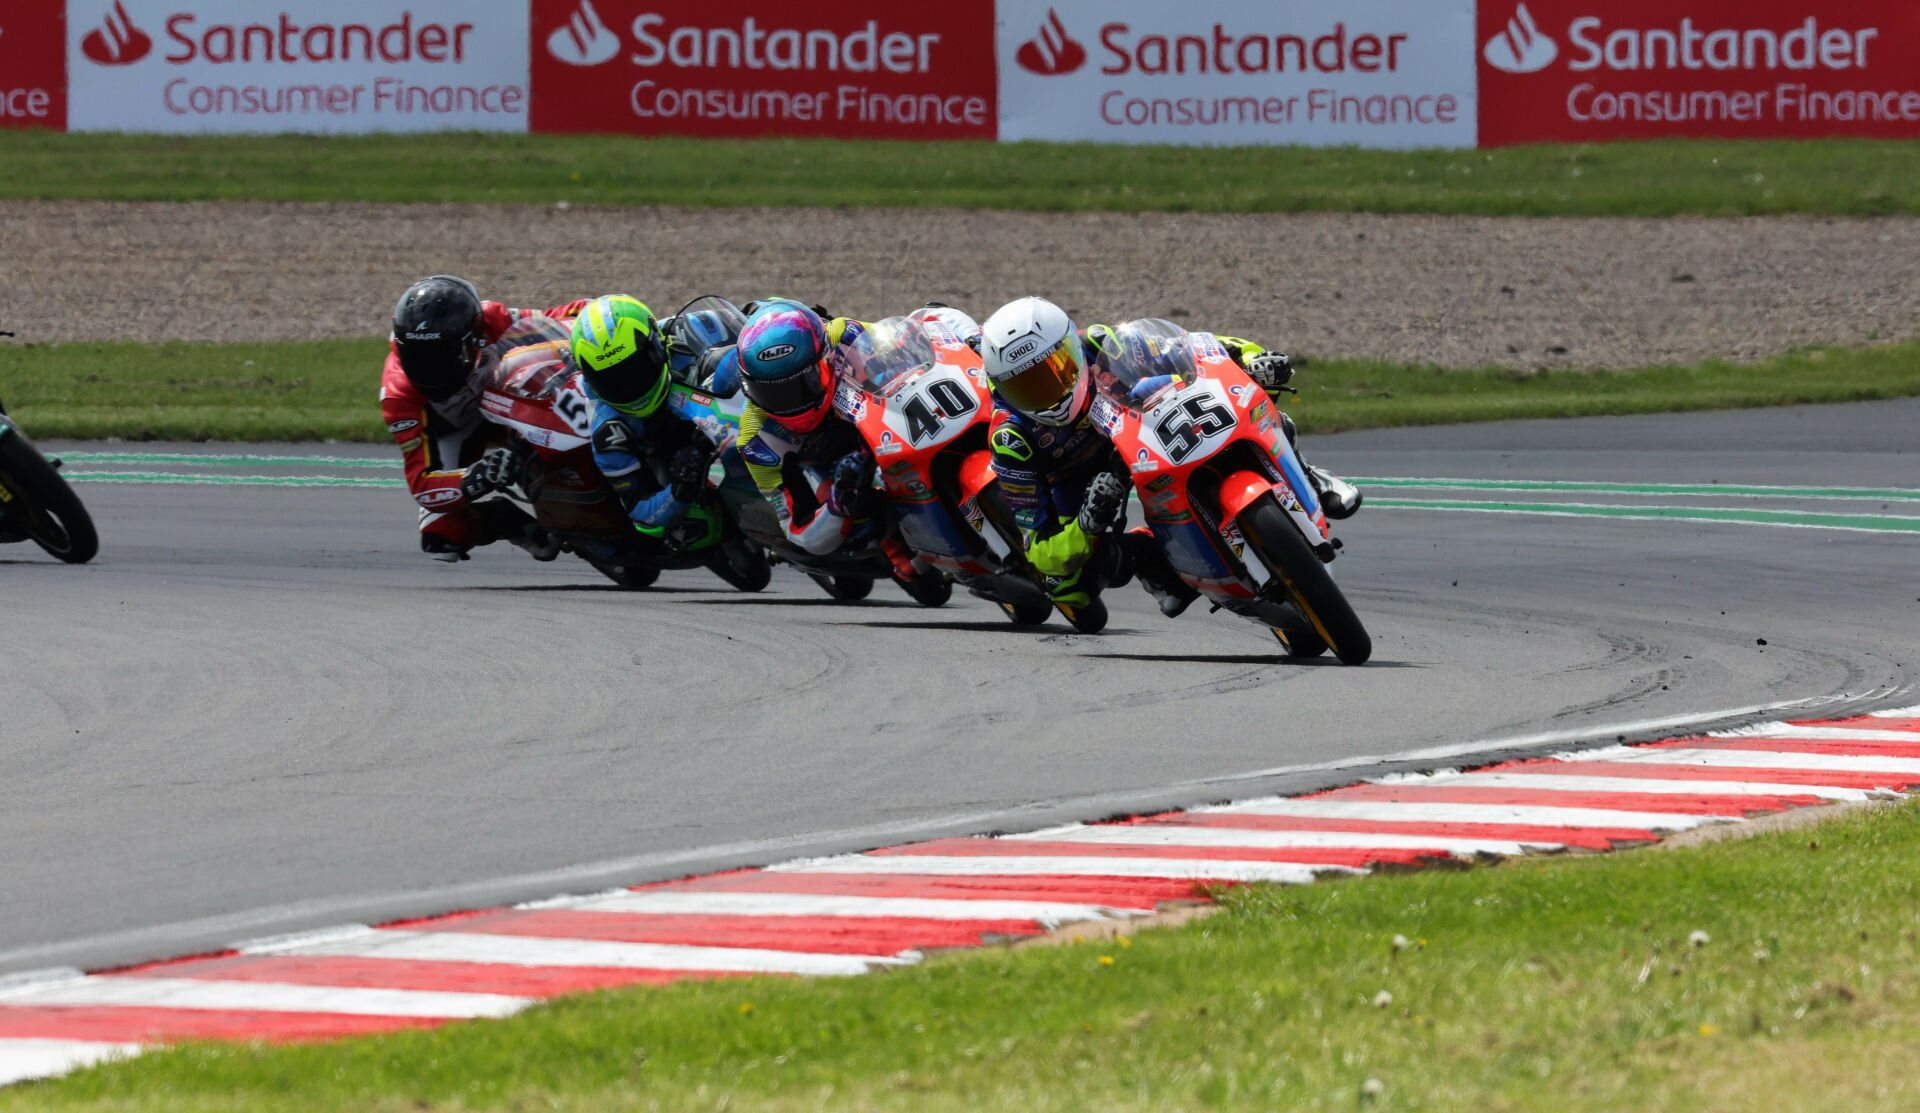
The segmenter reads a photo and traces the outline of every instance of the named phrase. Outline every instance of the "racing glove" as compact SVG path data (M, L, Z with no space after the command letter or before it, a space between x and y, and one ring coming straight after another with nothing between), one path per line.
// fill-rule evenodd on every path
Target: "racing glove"
M835 464L827 502L828 511L844 519L854 517L856 507L862 494L871 488L871 456L862 449L848 454Z
M1271 393L1285 387L1294 375L1294 367L1287 354L1268 351L1255 356L1248 363L1246 369L1250 377L1267 392Z
M1090 484L1082 505L1077 521L1082 532L1090 538L1107 531L1118 521L1125 505L1130 484L1125 479L1111 472L1103 472L1095 477Z
M500 447L490 449L464 471L460 486L462 495L470 501L511 486L516 468L516 462L511 449Z
M705 489L710 461L709 454L696 445L686 445L677 451L670 462L668 469L671 496L678 502L694 502Z

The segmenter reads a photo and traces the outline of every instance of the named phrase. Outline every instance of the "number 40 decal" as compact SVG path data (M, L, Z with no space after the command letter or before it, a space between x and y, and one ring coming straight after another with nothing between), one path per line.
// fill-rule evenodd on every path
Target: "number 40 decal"
M953 377L934 378L912 394L901 406L908 422L908 439L915 446L927 443L936 438L948 422L969 417L978 409L978 397Z
M1166 413L1155 422L1153 433L1166 450L1167 457L1175 465L1181 464L1208 439L1233 427L1236 423L1233 415L1212 396L1201 395L1189 398L1177 406L1168 407Z

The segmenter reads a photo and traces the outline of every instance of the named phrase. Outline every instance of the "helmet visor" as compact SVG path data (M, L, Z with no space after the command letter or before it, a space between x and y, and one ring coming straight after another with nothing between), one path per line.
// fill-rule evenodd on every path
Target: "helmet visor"
M638 416L649 416L664 399L667 385L665 348L655 334L635 337L636 349L632 355L605 369L582 366L583 376L598 396L617 409Z
M743 376L745 390L749 399L767 413L777 417L800 415L819 407L827 396L828 371L824 360L782 378L767 380Z
M1041 413L1058 407L1072 392L1084 368L1078 337L1070 335L1047 355L1028 367L994 383L993 388L1006 403L1019 411L1030 414Z

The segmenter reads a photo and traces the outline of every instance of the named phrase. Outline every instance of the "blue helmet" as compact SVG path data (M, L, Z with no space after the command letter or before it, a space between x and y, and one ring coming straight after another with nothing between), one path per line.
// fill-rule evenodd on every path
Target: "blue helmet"
M757 307L740 333L737 349L744 389L750 401L795 432L806 433L819 425L832 405L833 372L826 358L830 347L826 325L814 311L794 300L773 298Z
M710 295L706 295L692 301L666 323L671 342L669 350L671 365L675 371L683 372L696 364L703 353L712 348L725 348L735 343L746 320L739 309L725 299Z

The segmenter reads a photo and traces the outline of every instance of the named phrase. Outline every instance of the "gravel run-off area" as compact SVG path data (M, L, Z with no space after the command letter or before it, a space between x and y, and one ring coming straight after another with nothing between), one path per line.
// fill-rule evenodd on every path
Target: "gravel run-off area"
M1083 322L1156 315L1323 357L1367 357L1452 367L1619 367L1723 357L1749 361L1800 345L1855 345L1906 338L1920 331L1920 219L1566 219L1366 215L1046 214L959 210L614 208L340 204L0 202L0 324L26 340L276 340L383 335L392 301L413 278L440 270L473 277L488 297L527 307L609 292L631 292L665 313L696 293L796 295L856 317L887 316L935 298L982 316L1013 297L1036 292L1057 300Z

